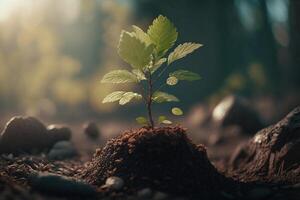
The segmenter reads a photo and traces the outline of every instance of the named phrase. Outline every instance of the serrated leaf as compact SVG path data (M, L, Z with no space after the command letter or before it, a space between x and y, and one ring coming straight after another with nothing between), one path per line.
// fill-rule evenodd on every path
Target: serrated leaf
M154 102L158 103L169 102L177 102L180 100L175 96L164 92L158 91L154 93L152 98Z
M142 95L141 95L137 93L131 92L128 92L124 93L122 97L119 101L120 106L121 105L124 105L128 103L133 99L138 99L136 100L142 99Z
M186 70L178 70L176 71L175 71L169 74L170 77L172 77L172 76L177 78L178 80L182 80L193 81L201 79L200 75L199 75L196 73Z
M202 46L204 46L201 44L188 42L188 43L181 44L176 47L173 52L169 54L168 59L168 65L169 65L173 62L177 60L182 58L191 53Z
M172 124L172 121L168 120L163 120L161 123L168 125Z
M151 59L151 53L152 55L154 49L154 45L148 45L139 39L135 34L124 31L122 31L118 47L118 52L120 56L124 61L128 63L134 68L141 69L150 63Z
M160 59L155 63L151 69L151 73L154 73L157 69L161 67L161 65L165 63L167 60L166 58L162 58Z
M103 99L102 103L108 103L118 101L123 97L123 94L127 93L124 91L116 91L114 92L113 92L108 95Z
M147 45L153 44L152 43L152 42L148 34L143 31L140 27L134 25L132 26L135 34L138 39L139 39Z
M141 124L142 125L148 125L148 120L144 117L141 116L136 118L137 123Z
M144 80L146 80L147 79L144 73L139 69L134 69L133 68L132 73L136 75L136 77L139 81Z
M126 70L114 70L104 75L103 79L100 81L103 83L123 83L138 82L138 80L136 76L132 73Z
M158 56L163 56L164 53L173 46L177 39L178 35L177 31L175 27L170 21L169 19L161 15L160 15L153 21L152 25L150 25L148 30L147 33L149 36L152 42L156 45L155 49Z
M173 86L177 84L178 83L178 79L174 76L169 76L171 77L167 78L166 83L171 86Z
M183 111L179 108L177 107L173 107L175 108L172 108L171 112L173 112L171 113L178 116L183 115Z

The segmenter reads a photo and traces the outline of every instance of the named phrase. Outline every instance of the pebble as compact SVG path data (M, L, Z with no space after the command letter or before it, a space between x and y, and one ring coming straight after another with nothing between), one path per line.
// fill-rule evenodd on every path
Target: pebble
M99 137L100 133L96 123L92 122L88 122L88 123L84 125L84 133L91 139L97 139Z
M48 154L48 158L52 160L62 160L74 157L76 154L77 156L77 152L73 145L70 141L59 141L61 142L57 142L52 148Z
M237 96L232 95L225 97L214 109L212 113L212 118L215 123L223 128L232 125L236 125L240 127L242 129L244 133L253 134L254 134L259 130L264 127L259 115L251 106L247 100Z
M105 184L105 186L114 190L120 190L124 185L124 180L122 178L114 176L107 178Z
M52 146L57 142L62 141L68 141L70 140L72 136L72 132L71 129L65 126L61 125L52 124L47 127L47 133L49 137L50 142L49 146L51 147Z
M11 153L15 154L26 153L32 153L34 152L39 153L43 150L47 148L48 141L47 130L43 123L37 119L33 117L27 117L17 116L10 119L7 123L4 130L1 134L0 147L0 153Z
M45 193L49 195L60 196L94 196L96 193L95 189L91 186L85 183L77 181L74 180L63 176L47 173L41 173L39 174L31 177L30 182L33 189L38 191L42 193Z

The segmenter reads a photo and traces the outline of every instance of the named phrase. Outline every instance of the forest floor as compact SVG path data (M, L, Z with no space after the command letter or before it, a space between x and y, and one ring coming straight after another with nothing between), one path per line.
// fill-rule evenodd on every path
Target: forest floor
M122 181L114 180L110 183L91 185L80 179L83 172L88 166L98 148L103 148L107 141L112 138L119 135L130 127L134 127L134 125L124 122L110 122L97 123L99 129L100 135L97 139L89 137L84 133L83 123L68 123L67 125L72 131L72 135L71 142L76 150L76 154L69 158L61 159L50 159L47 153L40 153L15 155L7 153L0 154L0 199L26 199L30 200L37 199L158 199L198 199L192 195L179 195L170 193L149 187L133 189L128 189ZM300 198L300 183L298 178L292 181L273 182L263 181L266 179L248 179L234 172L240 171L229 170L229 166L232 162L233 156L238 151L237 147L247 143L253 138L253 134L244 134L237 126L231 126L224 128L219 128L214 125L202 126L192 126L184 121L182 127L188 127L187 131L187 135L195 145L204 144L207 154L209 160L218 171L231 179L235 182L241 182L241 187L235 187L233 192L221 191L221 199L260 199L265 200L269 199L276 200L285 199L296 200ZM6 117L1 120L0 128L4 128Z

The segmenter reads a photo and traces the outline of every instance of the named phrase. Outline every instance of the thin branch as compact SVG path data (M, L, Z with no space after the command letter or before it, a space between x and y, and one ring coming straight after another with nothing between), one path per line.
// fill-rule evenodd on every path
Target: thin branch
M153 87L152 78L150 69L148 69L148 99L147 104L148 116L151 129L152 128L154 128L154 123L152 115L152 109L151 107L152 103Z
M141 81L140 84L137 85L140 87L142 93L142 97L145 103L147 103L146 94L147 96L147 94L143 85Z

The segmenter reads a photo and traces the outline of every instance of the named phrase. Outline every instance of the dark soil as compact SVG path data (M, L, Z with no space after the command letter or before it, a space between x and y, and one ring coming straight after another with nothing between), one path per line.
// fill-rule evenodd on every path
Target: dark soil
M285 183L300 183L300 107L297 107L279 122L264 129L258 132L248 143L237 148L235 153L232 156L229 166L229 170L237 179L245 181L260 181L276 183L278 182Z
M299 146L300 111L298 107L285 118L276 124L260 131L252 139L250 135L237 133L231 134L220 134L221 138L212 142L208 149L209 159L204 146L194 144L187 135L185 129L178 127L169 127L150 129L144 128L127 131L111 140L104 147L97 150L91 162L85 163L92 155L88 152L94 152L96 144L99 148L104 141L102 135L99 140L90 140L78 125L71 126L74 131L70 139L70 130L60 127L54 128L60 139L67 140L75 144L79 154L73 158L57 161L48 159L47 152L41 150L49 144L43 139L45 134L40 135L39 130L45 133L45 126L35 119L22 118L22 123L8 123L2 134L10 133L10 140L1 138L0 148L6 148L8 153L0 154L0 199L25 199L32 200L39 199L143 199L139 195L146 191L153 191L148 199L156 199L155 194L162 192L167 195L164 199L217 199L280 200L284 199L293 200L298 200L300 195ZM107 177L117 176L123 179L125 184L120 190L107 189L104 184ZM199 129L192 134L192 130L187 131L196 143L204 142L195 138L202 134L207 137L219 130L209 126L205 129ZM248 142L240 147L232 155L232 148L249 138ZM36 181L32 183L33 177L42 177ZM28 137L35 137L40 138L29 141ZM95 196L79 196L90 194L96 192ZM40 150L32 154L36 148ZM41 176L45 173L46 180ZM226 177L219 172L225 172ZM9 125L14 125L12 129ZM58 132L67 134L58 134Z
M106 178L113 176L117 176L124 179L127 187L132 188L139 189L148 187L158 189L169 193L193 196L209 197L213 197L217 196L219 191L225 187L225 183L230 181L217 172L217 171L207 158L206 149L201 145L195 145L188 138L184 129L179 127L165 127L152 129L144 128L128 131L116 138L109 141L102 150L98 150L89 166L87 167L82 176L88 183L100 186L105 182Z

